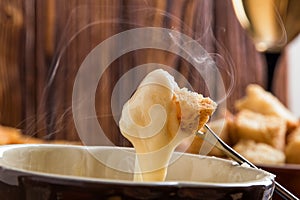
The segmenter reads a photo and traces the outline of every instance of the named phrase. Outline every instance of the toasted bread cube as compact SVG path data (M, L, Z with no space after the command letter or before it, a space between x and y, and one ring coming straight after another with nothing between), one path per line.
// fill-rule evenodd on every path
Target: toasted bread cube
M287 163L300 164L300 126L296 129L288 136L287 141L287 145L285 151L286 157L286 161Z
M275 116L270 116L264 115L247 110L241 110L236 116L234 123L231 124L230 133L230 137L231 141L235 144L237 142L241 139L248 139L253 140L257 142L264 143L268 144L273 147L280 150L284 150L285 144L286 129L286 125L285 120L279 117Z
M252 110L252 111L266 115L272 115L285 119L287 123L287 126L288 130L292 130L299 125L299 119L295 116L271 93L264 90L261 86L254 84L250 84L246 89L246 91L247 95L243 98L239 100L237 100L235 105L236 109L240 111L244 109Z
M274 148L271 146L264 143L256 143L255 141L251 140L241 140L233 147L234 149L248 160L253 163L258 164L281 164L285 162L285 156L283 152Z

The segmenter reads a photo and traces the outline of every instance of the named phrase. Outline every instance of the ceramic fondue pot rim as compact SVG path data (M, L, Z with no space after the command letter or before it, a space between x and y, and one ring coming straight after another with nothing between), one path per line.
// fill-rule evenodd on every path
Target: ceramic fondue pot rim
M120 180L104 178L82 177L84 176L66 175L58 174L22 169L17 167L9 166L1 162L2 157L4 152L18 148L28 148L32 147L39 148L70 148L84 150L95 150L99 149L108 150L119 148L123 150L134 151L134 148L125 147L103 146L84 146L74 145L52 144L15 144L11 145L5 145L0 147L0 170L4 170L18 172L23 175L30 176L37 176L41 178L50 179L46 181L50 183L52 182L55 183L58 181L61 183L65 181L69 183L70 182L81 182L102 184L109 185L139 186L139 187L143 186L168 187L192 187L190 188L199 187L221 188L228 187L247 187L267 185L273 185L275 176L270 173L260 169L255 169L249 168L246 170L258 170L265 174L263 178L251 181L240 182L234 183L223 183L207 182L185 181L175 181L153 182L137 182L126 180ZM235 165L237 164L235 162L219 158L214 157L191 154L184 154L192 157L197 156L210 159L220 160L231 163ZM237 167L243 167L245 166L235 166Z

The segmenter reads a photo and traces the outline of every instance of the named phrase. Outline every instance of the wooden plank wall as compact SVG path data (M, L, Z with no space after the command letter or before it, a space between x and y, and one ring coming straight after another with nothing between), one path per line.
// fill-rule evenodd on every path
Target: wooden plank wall
M40 0L1 0L0 6L0 123L11 126L21 128L25 134L50 139L56 139L79 140L73 121L72 110L72 90L76 74L80 65L88 53L98 44L110 36L135 27L146 26L153 26L170 28L181 31L198 41L215 59L224 75L226 87L230 88L230 79L234 77L234 83L227 101L228 109L234 113L233 102L245 94L245 87L250 83L257 83L264 86L266 70L263 56L256 51L252 42L240 26L234 15L230 0L217 0L213 1L199 0L149 0L145 1L135 0L120 1L116 0ZM122 75L133 67L148 62L156 62L171 66L182 73L191 83L197 91L206 92L195 70L184 60L175 55L157 50L145 49L127 54L117 59L105 72L99 83L96 96L98 120L110 140L115 144L126 146L130 144L118 133L118 128L111 115L110 106L110 95L113 87ZM280 65L281 75L277 77L277 84L275 93L286 104L286 84L285 61ZM86 24L102 21L109 20L109 22L86 27ZM133 22L133 24L119 23L124 22Z

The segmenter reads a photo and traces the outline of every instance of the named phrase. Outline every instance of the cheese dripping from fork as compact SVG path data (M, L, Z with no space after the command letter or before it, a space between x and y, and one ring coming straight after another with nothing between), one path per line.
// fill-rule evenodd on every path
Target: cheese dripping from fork
M120 121L119 126L122 134L131 142L135 149L137 157L136 167L137 169L134 178L135 181L163 181L166 177L168 163L175 148L185 139L194 135L195 132L203 127L216 108L216 103L209 98L205 98L200 94L189 91L185 88L179 88L173 77L167 72L161 69L150 72L141 83L132 97L124 104Z

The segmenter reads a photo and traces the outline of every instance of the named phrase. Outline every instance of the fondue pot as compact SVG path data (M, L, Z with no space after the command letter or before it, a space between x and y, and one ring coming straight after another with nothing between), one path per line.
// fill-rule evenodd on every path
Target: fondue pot
M10 145L0 147L0 199L31 199L29 200L67 199L179 199L271 199L274 188L274 175L262 170L238 165L234 162L218 158L177 152L173 153L168 169L166 180L163 182L134 182L133 179L135 164L135 156L134 149L122 147L104 146L95 147L93 146L86 146L43 144L37 145L30 144L26 145Z

